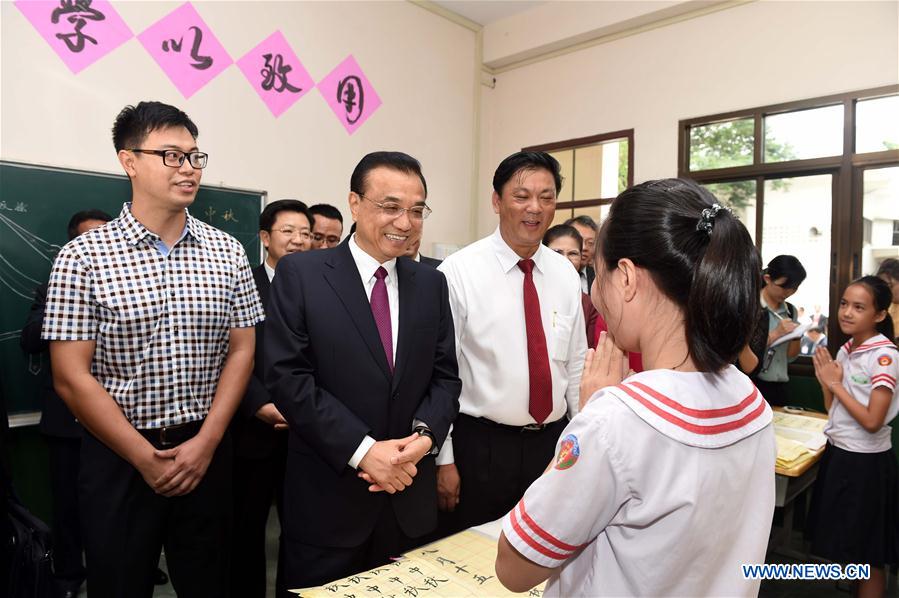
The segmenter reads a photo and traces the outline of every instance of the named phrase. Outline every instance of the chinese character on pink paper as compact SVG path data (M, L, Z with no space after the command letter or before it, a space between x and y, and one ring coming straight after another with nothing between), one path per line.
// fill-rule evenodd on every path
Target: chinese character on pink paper
M232 63L232 59L191 3L186 3L151 26L138 36L140 42L168 76L184 97L188 98L208 83Z
M299 99L314 87L315 83L293 51L286 39L280 31L276 31L237 61L237 65L251 85L276 118L289 108Z
M355 132L381 104L380 99L355 59L350 55L318 84L319 91L349 134Z
M49 44L73 73L77 73L124 43L134 36L132 32L107 0L58 0L54 1L34 0L18 0L15 5Z

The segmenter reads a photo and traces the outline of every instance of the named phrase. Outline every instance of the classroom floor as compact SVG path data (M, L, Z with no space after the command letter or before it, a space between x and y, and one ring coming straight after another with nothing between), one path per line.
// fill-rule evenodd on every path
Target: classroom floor
M853 594L846 582L822 581L770 581L762 581L759 598L847 598ZM266 548L268 568L267 597L274 597L275 569L278 546L279 525L276 512L273 507L269 518L266 534ZM154 598L175 598L176 594L170 583L163 586L157 586L154 593ZM808 561L798 558L793 558L777 554L768 554L768 563L799 563ZM886 597L899 598L899 586L894 573L891 587L887 588ZM796 531L790 545L796 550L802 546L800 535ZM79 597L86 598L87 594L83 586ZM161 566L166 571L164 554L161 561Z

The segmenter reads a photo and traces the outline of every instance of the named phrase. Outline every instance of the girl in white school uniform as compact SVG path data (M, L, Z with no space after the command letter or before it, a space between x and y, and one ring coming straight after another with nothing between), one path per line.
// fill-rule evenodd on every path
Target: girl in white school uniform
M746 228L705 189L687 180L670 179L645 183L625 191L615 201L598 237L592 300L609 326L594 354L589 350L581 383L582 409L560 436L555 460L504 519L496 564L497 577L509 590L524 591L548 579L546 596L755 596L760 582L743 578L741 564L763 563L774 506L774 470L776 453L770 408L748 378L731 365L746 344L756 322L744 314L754 313L758 306L760 261ZM645 371L625 378L626 365L623 350L642 353Z
M830 419L824 431L828 439L828 445L822 458L813 494L807 532L812 541L812 553L840 563L862 563L871 565L871 578L859 582L857 596L882 596L885 588L884 565L897 563L897 542L899 538L899 478L896 458L891 445L891 428L887 425L899 412L899 394L896 389L899 376L899 351L893 341L893 323L888 311L891 299L890 288L882 279L866 275L847 287L841 299L838 313L840 329L852 338L840 348L835 361L824 348L818 348L813 359L816 376L821 386Z

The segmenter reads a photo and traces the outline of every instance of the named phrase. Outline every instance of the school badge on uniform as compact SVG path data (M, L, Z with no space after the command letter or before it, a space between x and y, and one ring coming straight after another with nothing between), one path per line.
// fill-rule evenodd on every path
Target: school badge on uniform
M850 377L853 382L860 385L864 385L870 383L869 377L864 374L854 374L850 376Z
M572 434L568 434L561 441L558 454L556 459L555 468L561 470L570 468L575 464L579 457L580 451L579 445L576 436Z
M886 355L880 355L877 360L879 365L884 367L888 366L892 364L892 359L890 356Z

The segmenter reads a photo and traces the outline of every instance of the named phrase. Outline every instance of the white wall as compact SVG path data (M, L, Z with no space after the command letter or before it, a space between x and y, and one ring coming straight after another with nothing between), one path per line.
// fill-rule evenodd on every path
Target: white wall
M234 64L186 101L135 38L74 76L12 3L4 0L0 5L0 155L3 159L121 173L110 138L110 127L122 106L150 98L182 107L200 127L199 147L211 155L202 183L268 191L270 200L292 196L312 204L325 201L336 205L348 216L346 201L351 170L366 152L384 149L404 150L423 163L434 214L427 220L423 253L435 242L465 243L471 240L471 187L476 91L475 33L406 2L194 2L199 12L235 61L279 28L316 82L352 52L384 103L352 137L345 132L316 89L306 95L279 118L274 118ZM113 1L113 5L136 35L182 3Z
M482 137L478 207L478 236L489 233L497 223L489 203L492 173L502 158L524 147L630 128L635 128L635 182L677 175L677 124L681 119L891 84L899 83L899 17L896 2L854 2L753 2L617 40L498 74L495 89L482 87Z

